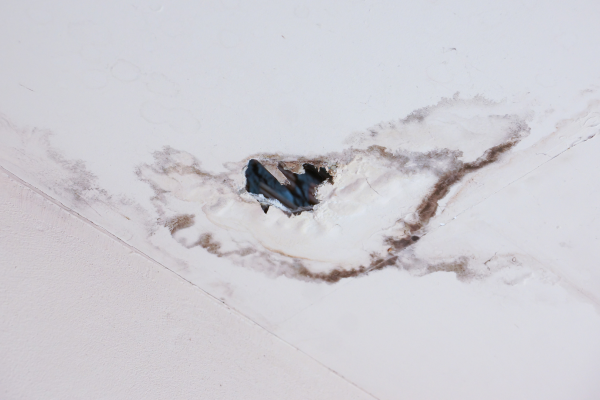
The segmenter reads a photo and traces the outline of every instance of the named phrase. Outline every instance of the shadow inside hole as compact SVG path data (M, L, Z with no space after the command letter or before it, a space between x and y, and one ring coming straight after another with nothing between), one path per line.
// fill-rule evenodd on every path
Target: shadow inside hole
M264 196L257 198L265 214L271 205L277 205L273 200L277 201L283 206L282 210L290 214L298 214L302 212L311 210L318 202L315 196L315 190L317 186L326 181L332 182L333 178L324 167L317 168L311 164L305 163L303 166L305 173L301 174L297 174L285 169L283 163L278 163L278 168L287 179L289 181L282 185L258 160L250 159L245 173L246 181L246 190L250 193L259 196Z

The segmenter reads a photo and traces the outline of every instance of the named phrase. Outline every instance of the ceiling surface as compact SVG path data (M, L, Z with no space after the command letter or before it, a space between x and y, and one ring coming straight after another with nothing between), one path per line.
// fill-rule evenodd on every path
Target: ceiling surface
M5 1L0 7L0 89L0 166L245 316L378 398L443 399L598 398L600 391L600 278L598 133L600 129L600 31L600 3L588 0L571 2L507 1L493 4L471 1L376 2L106 1ZM273 206L266 214L245 189L244 167L254 157L274 171L279 160L299 174L305 161L327 167L334 179L318 187L316 209L292 216Z

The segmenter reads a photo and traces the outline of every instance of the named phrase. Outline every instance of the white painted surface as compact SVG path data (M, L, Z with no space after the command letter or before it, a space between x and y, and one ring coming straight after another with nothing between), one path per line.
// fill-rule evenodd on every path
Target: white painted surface
M218 2L146 1L97 3L62 1L5 1L0 7L0 41L5 57L0 66L0 165L218 298L379 398L444 399L599 399L600 300L598 154L600 102L599 2L591 0L569 2L508 1L492 4L472 1L384 2ZM421 107L432 106L458 92L467 102L478 94L524 117L531 131L528 137L495 164L469 176L440 202L440 209L411 255L428 263L466 256L478 278L460 282L455 273L439 272L422 276L416 271L391 269L331 285L286 278L268 265L235 263L197 247L189 250L171 236L161 220L151 187L135 174L137 166L153 162L152 154L167 145L199 161L204 169L215 174L259 151L312 156L345 149L350 137L367 137L380 121L398 121ZM203 205L181 184L165 195L169 212L201 215ZM441 133L455 125L456 119L435 118ZM466 119L484 116L484 107L473 106ZM473 144L466 138L455 143L461 151ZM289 245L305 244L301 237ZM146 297L130 297L134 304Z
M310 358L209 296L163 267L143 257L0 172L0 398L5 399L366 399L373 398Z

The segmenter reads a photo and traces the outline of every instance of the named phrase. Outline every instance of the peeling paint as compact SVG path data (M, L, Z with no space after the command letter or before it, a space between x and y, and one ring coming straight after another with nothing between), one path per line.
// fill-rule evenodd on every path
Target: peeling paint
M440 271L453 271L460 280L473 277L466 256L438 262L428 262L416 259L410 249L428 230L429 221L436 215L440 201L469 174L496 162L528 134L527 113L506 113L506 106L479 97L465 100L456 96L451 99L444 99L434 106L417 110L401 120L380 124L364 133L354 135L348 139L349 147L339 152L316 155L254 154L242 161L226 163L227 172L215 174L203 169L200 162L192 154L167 147L154 154L155 163L140 166L137 171L139 178L150 185L156 194L153 200L157 210L171 209L174 199L196 205L198 220L193 226L187 226L189 236L196 232L196 243L214 255L230 258L235 263L276 275L283 275L300 279L336 282L343 278L354 277L387 267L400 267L419 274ZM257 195L248 193L244 170L250 160L256 160L272 171L277 165L281 173L283 163L293 171L310 162L331 172L335 179L322 184L315 193L319 203L299 215L292 215L282 206L283 212L265 214L250 206ZM178 235L179 228L170 234L180 243L185 243ZM265 197L260 204L270 205Z

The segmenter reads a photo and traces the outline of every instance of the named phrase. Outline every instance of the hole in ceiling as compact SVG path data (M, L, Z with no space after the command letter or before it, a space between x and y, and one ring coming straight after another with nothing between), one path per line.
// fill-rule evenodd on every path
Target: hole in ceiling
M299 214L304 211L310 211L319 202L315 196L315 191L318 186L326 181L333 183L333 178L324 167L318 168L311 164L307 163L303 164L304 174L298 174L286 169L283 163L279 162L277 168L287 179L287 183L281 184L258 160L250 159L245 173L246 181L246 190L254 196L260 204L266 214L270 206L274 206L281 209L288 214Z

